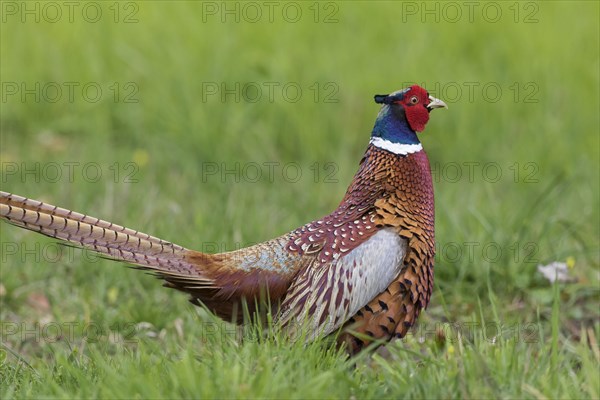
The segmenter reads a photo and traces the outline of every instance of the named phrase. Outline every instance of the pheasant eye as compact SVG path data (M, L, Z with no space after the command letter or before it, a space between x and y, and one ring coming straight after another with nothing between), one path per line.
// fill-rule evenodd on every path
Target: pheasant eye
M410 101L411 104L417 104L418 102L419 101L417 96L412 96L409 101Z

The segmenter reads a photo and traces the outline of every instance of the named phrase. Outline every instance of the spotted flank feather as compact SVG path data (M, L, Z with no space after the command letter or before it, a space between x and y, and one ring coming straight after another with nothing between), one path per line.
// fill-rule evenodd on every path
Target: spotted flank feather
M309 339L329 334L338 328L350 317L386 288L400 272L404 255L406 251L406 241L400 238L393 230L384 229L379 231L343 257L338 257L325 263L316 257L301 271L288 290L282 304L278 322L291 329L303 328L308 329L305 336Z

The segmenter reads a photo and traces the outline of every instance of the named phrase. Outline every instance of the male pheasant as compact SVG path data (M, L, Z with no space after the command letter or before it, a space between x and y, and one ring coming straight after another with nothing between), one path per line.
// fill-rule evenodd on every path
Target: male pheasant
M388 95L376 95L374 100L382 105L373 129L370 142L359 168L338 208L330 214L275 239L235 251L216 254L201 253L109 222L5 192L0 192L0 216L6 222L90 249L113 259L126 262L153 273L166 281L165 286L189 293L194 304L202 304L224 319L240 321L243 301L254 313L261 300L268 300L276 323L290 334L300 327L308 328L307 341L343 329L339 340L346 343L351 354L357 352L374 339L388 340L405 335L429 300L433 286L434 236L434 201L429 161L416 134L424 129L432 109L447 106L444 102L429 95L425 89L415 85Z

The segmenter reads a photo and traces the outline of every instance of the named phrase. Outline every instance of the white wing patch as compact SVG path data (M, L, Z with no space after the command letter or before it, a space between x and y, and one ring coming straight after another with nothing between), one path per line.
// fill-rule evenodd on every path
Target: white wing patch
M306 340L312 340L319 336L329 334L338 328L348 319L388 287L401 271L408 244L392 229L387 228L378 232L357 248L325 265L317 266L310 265L299 275L291 287L282 304L278 321L292 331L307 329ZM298 337L296 333L289 337Z

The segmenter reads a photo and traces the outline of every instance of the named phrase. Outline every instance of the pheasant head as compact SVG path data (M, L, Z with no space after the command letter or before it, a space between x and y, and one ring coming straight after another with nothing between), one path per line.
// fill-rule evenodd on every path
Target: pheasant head
M378 147L384 148L398 154L405 154L421 150L420 142L415 132L422 132L429 119L429 114L433 109L447 106L444 102L430 95L426 90L419 86L415 85L386 95L374 95L375 102L383 105L376 120L372 133L371 142Z

